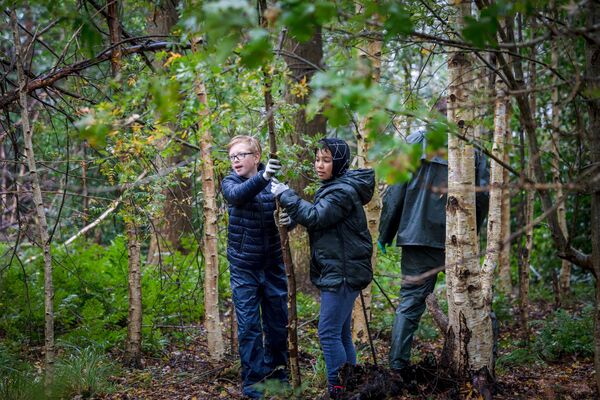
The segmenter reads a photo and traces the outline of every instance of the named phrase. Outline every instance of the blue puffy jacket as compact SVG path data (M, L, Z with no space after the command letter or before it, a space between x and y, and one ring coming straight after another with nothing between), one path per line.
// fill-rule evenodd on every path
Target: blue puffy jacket
M270 181L266 181L262 176L263 164L259 166L259 173L251 178L244 178L238 175L233 170L228 176L224 178L221 184L223 194L228 204L229 215L227 257L229 262L237 267L255 269L282 263L281 246L277 227L273 215L276 208L275 200L270 191Z

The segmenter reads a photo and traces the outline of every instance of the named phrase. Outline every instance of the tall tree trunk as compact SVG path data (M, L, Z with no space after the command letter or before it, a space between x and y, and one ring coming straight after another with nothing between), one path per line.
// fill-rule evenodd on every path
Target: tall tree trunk
M591 214L592 264L596 280L596 298L594 318L594 335L595 351L594 362L597 393L600 393L600 182L598 178L600 174L600 78L600 35L596 32L594 36L595 41L588 40L585 47L586 55L586 93L593 97L587 100L589 119L588 140L592 164L595 169L595 181L591 189ZM587 25L592 26L600 23L600 4L596 1L592 1L587 4L589 8Z
M160 207L161 215L152 222L155 231L150 240L147 263L152 264L158 264L161 251L169 250L186 252L181 243L182 236L193 231L192 222L192 209L191 205L192 191L192 179L175 172L172 179L178 183L163 190L164 200ZM161 0L155 4L152 14L148 16L146 28L148 35L168 35L178 20L177 8L179 0ZM165 158L159 154L154 161L158 169L168 168L179 163L191 155L191 150L183 145L179 150ZM170 142L170 137L165 137L156 142L156 146L159 151L164 151ZM155 59L152 64L156 70L162 69L162 63ZM177 135L174 124L168 124L171 135Z
M305 109L310 95L310 81L317 70L322 67L323 49L321 29L319 26L312 38L306 42L299 42L292 37L285 37L283 57L295 83L306 87L307 93L294 94L291 90L286 97L287 102L298 106L294 121L294 130L287 138L289 144L300 150L299 159L309 158L311 149L307 149L303 137L313 137L326 134L327 119L321 114L317 114L314 119L307 121ZM313 287L310 281L309 263L311 258L307 231L303 226L298 226L289 233L290 248L298 285L301 290L311 290ZM310 180L306 174L298 174L298 177L290 181L290 185L299 195L308 201L308 197L304 191Z
M511 198L510 189L508 185L509 179L509 173L508 169L503 168L503 180L504 184L502 191L501 235L503 244L500 253L498 263L500 271L508 271L508 277L503 279L510 279L510 287L512 288L510 253L511 245L510 241L511 231ZM502 158L505 164L510 165L510 160L509 147L511 140L511 132L510 128L511 114L511 110L510 101L507 101L506 119L505 126L506 128L504 146L504 151Z
M288 344L290 376L292 385L295 389L299 388L301 384L301 375L299 366L298 335L297 301L296 298L297 291L296 282L295 267L293 263L290 248L288 231L286 226L278 224L278 232L280 237L282 257L286 273L288 290L287 297L288 323ZM275 126L275 117L273 111L274 104L272 94L272 76L268 65L262 67L264 93L265 112L267 116L267 120L270 158L277 158L278 147L277 144ZM259 24L268 30L270 24L263 14L267 8L267 0L258 0L259 11L262 13L259 16ZM280 201L276 199L276 212L277 216L281 210Z
M218 234L216 197L213 159L211 152L213 140L209 127L210 123L208 119L210 111L205 86L200 77L196 77L195 84L195 91L199 104L199 120L201 157L202 191L204 208L203 253L205 263L204 288L205 326L207 334L209 353L213 360L222 360L224 353L224 344L219 306L218 285L219 270L218 255Z
M526 199L523 210L523 223L527 228L525 231L525 239L520 252L518 263L519 285L519 310L520 322L524 339L528 344L529 338L529 283L530 281L529 274L531 254L533 246L533 222L535 202L535 191L528 189L525 193ZM524 173L531 178L532 172L530 167L526 167Z
M82 190L81 195L82 193L82 227L85 227L89 221L89 204L87 174L88 170L87 159L87 144L85 141L81 146L82 151L81 152L82 156L81 167L82 172L81 174Z
M368 324L371 317L371 304L372 296L371 283L362 292L362 299L360 295L356 300L353 308L352 323L353 338L364 343L369 340L368 329ZM371 259L371 264L374 270L377 260L377 241L381 208L381 199L379 194L378 185L376 184L373 196L371 200L365 207L368 227L374 244ZM366 48L359 48L359 56L370 72L374 82L380 82L382 41L371 40L363 44ZM368 160L368 156L369 144L367 138L368 134L367 130L368 118L364 118L358 122L357 143L358 168L372 168L373 163Z
M471 377L484 396L491 398L491 394L486 388L493 371L493 335L490 315L491 307L491 299L484 292L483 288L488 286L489 273L481 270L479 263L479 246L476 227L475 192L475 161L473 145L461 140L455 135L450 134L448 141L448 198L446 210L446 272L449 324L443 354L443 361L458 380L466 380ZM470 55L459 49L453 49L449 55L448 68L450 82L448 104L448 119L456 124L462 136L472 139L474 134L472 123L472 107L467 104L471 98L473 84L471 74L472 64ZM465 17L470 15L471 5L469 1L453 0L452 27L461 32Z
M43 249L44 263L44 302L45 324L44 330L45 340L45 370L47 383L52 382L53 369L55 358L53 301L54 296L53 279L52 275L53 269L49 234L40 185L40 181L37 170L33 145L33 131L30 123L26 90L27 80L24 72L23 55L16 12L13 8L10 13L10 17L15 48L19 90L19 101L21 109L21 121L24 139L25 152L32 186L34 204L38 221L39 245Z
M553 87L551 96L552 106L552 118L551 122L552 130L551 147L553 155L552 160L552 170L553 182L556 186L556 199L563 198L563 191L561 185L560 162L559 139L560 141L560 118L558 84L558 78L557 74L553 74ZM559 276L559 291L561 299L568 295L570 290L571 262L563 259ZM567 228L566 213L566 200L558 206L557 212L559 225L567 241L569 240L569 233ZM551 50L551 64L555 71L558 67L558 61L557 41L553 38Z
M491 161L490 185L490 201L487 228L487 243L485 256L482 269L482 286L484 301L491 304L492 296L492 277L497 264L503 246L502 227L502 187L505 185L503 172L504 168L494 160ZM506 119L507 107L506 88L501 82L497 82L494 121L494 133L492 151L493 155L502 160L506 143Z
M142 299L141 276L140 243L139 245L138 232L136 224L133 218L126 222L126 230L128 253L128 285L129 301L128 324L128 332L126 342L126 363L132 367L139 368L142 366L141 359L142 326ZM136 205L132 204L125 209L133 216Z
M140 256L140 249L137 226L135 224L135 206L132 202L130 206L125 208L127 216L126 227L126 231L128 251L128 286L129 297L128 332L126 348L126 353L127 363L132 366L137 368L141 367L142 315L141 265ZM107 0L107 21L109 30L110 44L116 46L116 50L111 57L111 64L113 76L116 80L120 78L121 64L121 58L120 45L116 44L121 41L121 33L119 15L119 0Z

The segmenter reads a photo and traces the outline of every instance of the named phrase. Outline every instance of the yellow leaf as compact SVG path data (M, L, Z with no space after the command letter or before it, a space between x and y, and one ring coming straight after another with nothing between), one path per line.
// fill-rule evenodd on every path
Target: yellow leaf
M165 67L172 63L175 60L182 57L182 55L178 53L172 52L168 53L170 54L169 58L167 60L164 65Z

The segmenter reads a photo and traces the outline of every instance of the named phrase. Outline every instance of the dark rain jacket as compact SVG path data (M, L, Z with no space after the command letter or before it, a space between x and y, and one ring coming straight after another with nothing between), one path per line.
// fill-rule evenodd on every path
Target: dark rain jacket
M266 181L262 176L264 166L260 164L258 173L251 178L244 178L238 175L233 171L223 179L221 186L224 197L228 204L229 217L227 255L228 261L236 267L256 269L282 263L281 247L278 230L273 216L276 206L274 197L270 191L270 181Z
M363 206L369 202L373 195L375 182L373 170L362 169L349 171L340 177L324 182L315 195L314 204L301 199L293 190L287 190L280 195L280 202L294 221L306 227L309 234L311 253L310 273L313 284L322 290L335 290L345 281L352 289L359 290L364 288L372 281L372 269L371 265L372 243Z
M390 245L396 237L397 246L423 246L444 249L446 232L446 210L448 178L448 164L446 160L435 156L432 160L421 160L421 165L408 183L389 186L384 195L379 232L379 242L383 245ZM476 186L485 186L489 185L489 172L485 156L476 151L475 163L476 171ZM489 192L476 192L476 216L478 230L482 224L487 214L489 203Z

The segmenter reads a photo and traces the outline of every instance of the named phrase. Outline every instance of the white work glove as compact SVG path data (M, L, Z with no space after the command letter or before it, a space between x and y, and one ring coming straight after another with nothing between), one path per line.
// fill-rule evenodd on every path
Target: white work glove
M279 160L275 159L269 159L266 166L265 170L263 173L263 178L268 181L269 180L276 174L278 173L281 168L281 165Z
M279 182L275 179L274 178L271 182L271 192L276 198L280 195L285 191L289 189L289 186L285 184Z
M283 226L285 227L290 225L292 221L291 222L291 218L284 208L281 208L278 214L276 210L274 213L275 222L277 226Z

